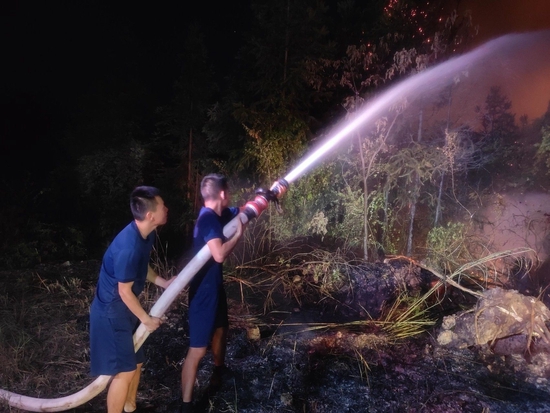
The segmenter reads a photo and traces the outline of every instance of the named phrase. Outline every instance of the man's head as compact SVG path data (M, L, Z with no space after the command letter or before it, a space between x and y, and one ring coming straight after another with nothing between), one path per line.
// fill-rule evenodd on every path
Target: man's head
M226 200L226 204L229 200L228 185L227 179L223 175L215 174L209 174L202 179L201 186L201 194L205 202L215 201L221 198Z
M153 220L156 225L162 225L166 223L168 209L165 207L164 202L160 195L160 192L157 188L148 186L139 186L134 189L130 198L130 206L134 219L139 221L143 221L149 218L149 219Z
M225 176L216 174L211 174L206 176L202 179L201 186L201 192L202 198L206 201L214 201L219 198L221 191L227 191L228 187L227 183L227 179Z

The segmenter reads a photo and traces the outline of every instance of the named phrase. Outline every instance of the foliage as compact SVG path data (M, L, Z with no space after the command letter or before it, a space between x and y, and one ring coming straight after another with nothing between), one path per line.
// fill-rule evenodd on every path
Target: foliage
M460 222L448 222L446 226L440 226L432 228L428 234L426 246L427 250L426 261L428 265L436 270L446 274L454 271L463 261L465 257L466 247L466 228L464 224Z
M284 107L293 112L294 116L304 119L308 116L308 110L313 103L327 98L326 93L310 87L315 71L316 63L319 59L326 58L332 54L334 46L327 28L329 20L327 5L316 0L300 0L284 3L255 0L251 4L254 15L251 32L246 43L239 53L239 86L240 100L243 105L257 112L271 113L271 108Z
M541 142L536 145L537 151L535 157L535 169L540 170L546 175L550 175L550 126L542 126L541 135Z
M413 297L404 292L400 294L397 298L390 306L386 307L381 319L380 323L383 329L392 341L397 341L413 337L423 333L437 322L430 313L431 306L428 303L428 298L432 295L435 290L433 289L426 294L420 297Z
M201 169L205 171L219 171L224 174L230 175L236 171L240 172L239 176L252 175L254 170L242 170L243 163L242 160L245 142L247 141L247 134L238 120L234 116L235 109L234 96L225 96L220 100L209 107L207 111L207 120L202 129L205 136L205 143L207 150L203 155L201 159Z
M311 87L319 59L328 57L332 51L332 45L325 25L328 8L321 2L314 0L300 0L287 3L277 3L261 1L252 2L254 17L250 36L240 51L238 59L239 71L234 83L234 104L233 117L245 132L246 139L241 161L238 165L239 170L246 168L262 180L274 180L293 159L302 154L311 126L313 105L327 99L326 93Z
M29 268L34 266L40 262L41 258L36 246L38 242L34 241L30 241L20 242L11 244L2 250L2 254L0 257L5 268Z
M448 58L464 49L475 33L470 14L459 15L452 8L458 4L443 1L344 1L329 5L313 0L275 3L261 0L251 2L253 15L233 72L217 84L201 28L193 24L185 35L171 93L158 105L154 121L149 126L132 112L141 93L136 86L129 94L99 89L87 98L106 103L97 112L78 115L65 134L71 143L83 142L80 149L66 147L77 169L65 168L51 178L59 184L44 188L35 185L16 206L8 206L0 227L14 238L3 243L4 264L25 265L69 255L76 257L105 245L130 218L127 197L134 185L153 184L164 190L171 218L162 235L170 237L171 251L175 240L188 239L200 198L196 188L203 173L216 172L269 184L302 156L309 145L327 136L328 126L341 118L351 119L374 97L392 84ZM453 120L450 109L454 92L461 86L459 77L434 100L398 101L390 111L356 134L348 152L334 160L323 159L321 165L293 184L283 200L285 215L265 214L250 227L255 231L246 242L246 256L270 248L271 243L305 237L354 248L363 247L364 257L372 260L380 250L390 254L403 253L408 225L415 233L415 245L421 245L433 225L438 225L428 239L429 250L445 251L442 232L458 205L465 209L472 200L469 195L490 187L489 175L494 171L501 173L516 167L525 156L511 103L499 88L492 88L478 112L482 127L478 130ZM549 130L545 127L536 157L536 173L546 173L550 167ZM43 217L54 212L57 205L69 203L54 220ZM44 199L43 191L50 194L48 207L36 201ZM73 175L78 178L78 185L69 179L61 185L62 178ZM10 197L10 189L1 192Z
M351 188L341 176L336 174L338 163L332 162L318 168L292 185L284 199L284 215L273 216L273 233L276 240L287 240L297 237L306 237L317 235L323 241L338 240L347 248L361 245L363 206L362 192Z
M396 187L400 186L407 191L416 190L418 192L419 188L411 188L411 185L416 177L422 182L428 182L434 179L434 176L446 166L441 153L437 148L427 145L417 143L413 143L397 152L390 158L388 163L384 167L391 187ZM403 198L399 201L403 206L408 200L407 195L403 193Z
M18 228L21 232L21 237L27 241L18 240L5 246L2 250L0 257L5 268L28 268L40 263L53 261L82 259L86 257L87 251L84 235L81 230L69 225L60 225L29 220L24 227Z
M309 228L314 215L322 214L328 219L327 228L331 223L331 215L329 211L335 208L338 196L338 185L331 181L333 170L333 164L329 164L320 167L311 173L291 185L282 202L283 214L273 216L272 220L274 235L277 240L288 240L294 237L301 237L311 235Z
M169 103L158 108L156 112L158 120L155 131L155 144L159 153L160 163L170 177L167 183L170 187L178 188L182 193L182 199L186 199L189 204L196 208L195 201L198 197L198 190L197 183L205 168L213 151L202 129L207 121L208 113L214 94L217 90L217 86L213 81L214 76L213 69L209 62L203 34L197 24L192 24L189 29L183 47L184 62L179 69L179 75L173 86L172 99Z
M485 103L483 108L477 106L476 111L480 114L482 125L480 146L484 156L491 160L490 165L492 170L503 173L515 169L523 156L523 149L519 142L519 130L515 122L515 114L511 113L512 103L499 87L493 86L490 90L486 98Z
M371 249L376 252L382 251L386 254L398 254L401 237L398 227L397 219L398 215L393 208L387 208L387 194L382 190L374 190L369 193L368 220L371 229L368 242Z
M258 171L261 177L265 177L270 183L277 178L282 172L291 159L303 151L303 145L305 141L306 125L300 120L283 108L273 113L257 113L248 111L243 108L236 110L236 117L242 121L242 125L248 136L240 164L243 168L253 166L253 170Z
M317 168L292 185L283 200L283 214L272 216L273 234L276 240L281 241L304 237L314 237L321 242L332 243L356 249L362 245L364 209L364 200L362 188L354 182L352 171L345 172L342 168L345 164L342 160L333 160ZM395 232L396 216L391 208L380 214L385 209L386 197L384 192L374 189L369 194L368 223L373 228L384 227L384 232L380 237L375 229L370 231L368 243L370 248L376 252L382 247L387 253L397 253L396 247L400 236Z
M313 215L312 220L308 224L308 229L311 234L316 235L320 235L322 239L327 232L327 228L328 220L323 211L318 211Z
M391 83L408 75L420 72L437 61L456 52L471 36L471 15L458 16L455 10L449 13L446 2L438 1L428 3L395 1L384 5L380 3L372 7L378 7L381 14L377 30L361 30L361 34L356 33L355 44L348 45L344 54L333 61L321 60L324 70L330 68L330 75L315 83L316 88L332 88L343 91L342 105L347 113L347 118L353 118L373 91L386 83ZM407 177L405 184L406 191L398 192L402 197L400 206L408 205L410 209L410 220L409 245L412 240L412 232L420 187L426 182L434 179L435 170L429 171L430 165L439 165L437 151L432 150L429 156L423 156L418 164L413 165L416 155L423 154L413 147L410 153L407 144L403 145L399 140L404 140L403 132L413 127L411 121L399 130L393 130L397 118L407 106L408 102L398 102L392 122L384 117L378 120L374 132L356 131L358 140L357 155L361 162L351 159L350 164L357 168L356 176L351 180L361 182L357 187L363 192L363 207L361 228L364 258L370 259L370 249L380 250L383 244L382 238L389 239L390 230L387 219L377 219L389 211L388 196L390 189L402 187L403 177ZM369 204L370 194L374 189L385 193L385 208L374 211ZM385 169L385 183L379 177L373 177L383 160L379 159L382 154L393 149L389 155L395 163ZM340 5L339 12L347 16L354 7L352 2ZM399 158L408 160L406 165L398 166ZM418 143L421 139L422 120L420 119ZM392 148L387 142L391 137L395 143ZM426 102L421 102L420 115L424 109ZM447 15L446 19L440 17ZM376 224L371 221L378 220Z
M335 217L333 231L335 237L344 240L345 245L352 247L360 247L362 244L362 237L363 231L362 229L364 205L364 199L362 195L362 191L358 189L354 190L349 186L345 186L339 194L338 199L339 206L338 217Z
M137 186L143 184L144 178L144 169L146 162L146 150L140 143L133 141L129 145L118 148L110 148L82 157L78 170L81 190L90 218L97 220L96 226L99 238L108 242L121 229L124 222L128 222L131 218L129 211L129 197L132 190Z

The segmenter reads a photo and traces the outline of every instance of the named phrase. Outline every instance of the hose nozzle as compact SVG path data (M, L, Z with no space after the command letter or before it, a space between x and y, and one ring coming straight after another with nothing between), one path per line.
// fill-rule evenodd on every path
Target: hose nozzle
M269 190L262 188L256 189L256 195L253 201L247 202L245 206L245 212L249 219L256 218L267 208L270 202L274 203L278 212L282 212L279 202L279 200L288 189L289 184L285 179L281 179L274 182Z
M269 191L275 196L277 200L281 198L286 192L288 190L289 184L284 178L282 178L274 182Z

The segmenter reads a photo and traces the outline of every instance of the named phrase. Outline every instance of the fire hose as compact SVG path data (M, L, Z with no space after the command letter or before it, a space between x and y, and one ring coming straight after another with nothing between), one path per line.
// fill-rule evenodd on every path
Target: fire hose
M0 389L0 400L6 401L10 406L24 410L35 412L51 412L64 411L82 405L96 396L106 388L112 376L103 375L96 378L93 382L83 389L71 395L54 399L45 399L26 396ZM159 298L150 311L150 316L161 318L176 298L189 283L196 274L212 256L206 244L189 262L180 272L175 279ZM285 179L280 179L273 184L269 190L259 188L254 199L246 203L239 214L224 227L223 232L228 239L235 235L238 218L244 224L255 218L258 218L271 202L279 209L279 200L287 190L289 185ZM141 347L150 334L141 323L133 336L135 352Z

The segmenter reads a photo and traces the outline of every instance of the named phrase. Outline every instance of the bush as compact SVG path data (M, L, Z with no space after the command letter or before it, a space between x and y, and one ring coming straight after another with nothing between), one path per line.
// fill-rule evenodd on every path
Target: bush
M426 260L427 264L434 269L443 273L451 273L458 267L461 260L466 252L465 245L465 241L466 233L464 224L459 222L449 222L446 227L442 226L433 228L429 231L427 239L427 248L428 250Z

